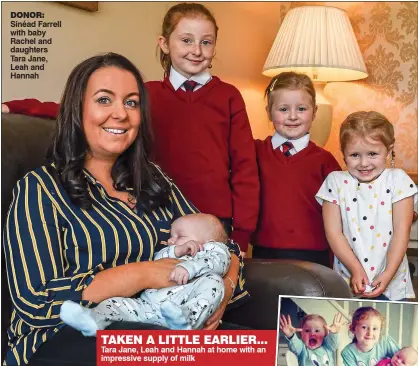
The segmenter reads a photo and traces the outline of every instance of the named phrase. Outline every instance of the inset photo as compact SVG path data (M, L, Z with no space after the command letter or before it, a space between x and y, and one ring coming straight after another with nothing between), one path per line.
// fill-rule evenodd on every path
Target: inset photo
M277 366L409 366L418 366L418 303L408 302L379 301L356 299L312 298L308 297L280 296L278 308L278 331Z

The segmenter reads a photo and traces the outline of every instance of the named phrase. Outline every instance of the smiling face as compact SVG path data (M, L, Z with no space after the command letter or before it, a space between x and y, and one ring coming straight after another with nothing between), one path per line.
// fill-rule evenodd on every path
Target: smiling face
M164 53L169 54L173 68L178 72L188 79L194 75L203 71L209 67L211 63L215 53L216 34L215 25L209 20L199 17L182 17L168 39L161 36L159 38L159 44Z
M394 366L412 366L417 365L418 361L418 352L411 347L406 347L408 348L404 348L399 351L395 353L391 360L391 365Z
M365 317L359 320L354 328L353 332L356 338L356 345L359 350L363 352L367 352L371 350L375 346L379 340L381 331L382 322L380 318L376 316L370 315L365 315Z
M92 73L88 81L83 100L83 114L82 126L89 148L88 154L92 157L103 160L116 160L118 156L124 152L134 141L137 137L141 121L139 103L139 91L137 82L133 74L128 71L112 66L101 68Z
M269 119L273 122L275 129L280 135L290 140L295 140L302 137L308 133L314 119L317 107L313 103L312 98L306 90L302 88L297 90L289 89L278 89L272 92L270 97L272 101L271 107L267 107L267 111L269 115Z
M353 139L353 140L347 143L343 153L347 168L350 174L361 182L369 182L375 179L382 173L386 166L386 160L391 152L381 141L374 140L366 137L366 138Z
M303 342L309 349L313 350L318 348L322 346L325 336L326 338L327 332L325 329L325 324L319 319L312 319L308 320L303 324L301 337Z

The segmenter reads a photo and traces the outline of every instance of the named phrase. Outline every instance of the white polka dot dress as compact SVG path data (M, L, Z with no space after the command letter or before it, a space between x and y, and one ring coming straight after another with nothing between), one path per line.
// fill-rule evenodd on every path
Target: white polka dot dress
M369 183L361 183L346 171L336 171L329 174L315 197L322 206L323 200L339 205L342 219L343 232L349 244L365 270L370 283L385 269L387 252L391 242L393 235L392 204L410 196L414 196L414 203L418 199L417 187L408 175L402 169L385 169L377 179ZM396 300L415 297L411 281L406 254L399 268L394 277L383 294L391 300ZM349 282L350 273L340 261L335 257L334 262L334 269Z

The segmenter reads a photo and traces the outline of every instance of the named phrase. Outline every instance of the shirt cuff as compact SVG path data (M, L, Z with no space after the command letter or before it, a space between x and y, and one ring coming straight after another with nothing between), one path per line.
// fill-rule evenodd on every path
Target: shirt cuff
M81 301L82 297L82 293L85 288L92 282L96 274L104 268L100 265L85 273L79 274L72 277L69 277L53 279L47 284L45 294L44 296L40 296L38 301L43 302L50 303L56 301L60 301L71 300L77 302Z

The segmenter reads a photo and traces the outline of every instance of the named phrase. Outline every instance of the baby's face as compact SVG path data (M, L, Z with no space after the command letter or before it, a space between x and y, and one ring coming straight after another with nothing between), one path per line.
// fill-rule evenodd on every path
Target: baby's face
M197 232L187 218L182 218L175 221L172 225L170 233L170 237L167 241L168 245L182 245L191 240L199 241L199 236L198 238Z
M318 348L322 346L324 339L326 335L325 324L321 320L317 319L312 319L305 322L302 329L302 335L301 335L303 343L310 349L313 350Z
M415 352L411 349L404 349L395 353L391 360L391 365L394 366L412 366L417 365L418 359L416 352Z

